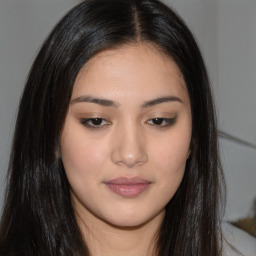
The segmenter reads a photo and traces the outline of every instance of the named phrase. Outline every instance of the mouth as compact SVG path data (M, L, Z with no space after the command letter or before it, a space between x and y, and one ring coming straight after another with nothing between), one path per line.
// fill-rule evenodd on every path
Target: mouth
M130 198L132 198L138 196L148 189L152 183L152 182L146 180L139 177L125 178L127 177L120 177L115 179L105 182L104 183L111 191L123 197Z

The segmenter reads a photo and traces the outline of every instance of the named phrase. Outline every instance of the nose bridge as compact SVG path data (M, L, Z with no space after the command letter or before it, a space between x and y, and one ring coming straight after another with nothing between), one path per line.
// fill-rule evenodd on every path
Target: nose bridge
M115 145L113 149L112 156L112 161L120 165L125 165L128 167L132 167L135 165L141 165L147 161L146 142L145 136L143 132L143 128L134 121L130 120L121 124L116 128L115 135L113 139L115 141Z

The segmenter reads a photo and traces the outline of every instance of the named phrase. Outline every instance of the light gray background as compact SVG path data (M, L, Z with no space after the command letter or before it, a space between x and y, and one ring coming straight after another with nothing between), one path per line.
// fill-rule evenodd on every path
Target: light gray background
M221 129L245 140L256 143L256 56L256 0L165 0L164 2L172 6L180 13L196 36L206 61L215 95L220 127ZM0 209L3 202L4 185L10 147L18 103L30 66L42 42L53 26L65 12L80 1L76 0L0 0ZM221 139L221 151L225 173L227 177L228 195L228 204L225 218L231 220L245 216L249 213L253 199L256 195L256 151Z

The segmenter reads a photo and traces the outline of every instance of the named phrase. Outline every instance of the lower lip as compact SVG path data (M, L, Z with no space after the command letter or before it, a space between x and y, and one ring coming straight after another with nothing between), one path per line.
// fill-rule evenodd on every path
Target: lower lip
M149 188L150 184L150 183L129 184L110 184L106 183L106 186L112 191L120 196L130 198L135 197L139 195Z

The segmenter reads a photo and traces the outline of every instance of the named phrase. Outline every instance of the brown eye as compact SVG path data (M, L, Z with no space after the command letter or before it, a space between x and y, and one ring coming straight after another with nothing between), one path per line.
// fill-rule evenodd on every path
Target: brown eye
M81 124L82 124L86 127L94 129L94 128L98 129L96 128L101 128L106 126L110 124L111 123L102 118L84 118L86 119L81 119Z
M96 119L91 119L90 121L92 125L97 126L101 125L103 121L103 119L101 118L94 118Z
M173 117L175 118L154 118L147 121L148 123L149 124L155 126L159 126L161 128L169 127L170 126L174 124L175 124L175 123L177 119L177 117Z
M152 119L152 123L155 125L162 125L164 121L164 119L162 118L154 118L156 119Z

